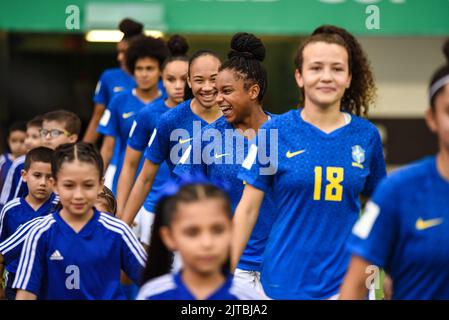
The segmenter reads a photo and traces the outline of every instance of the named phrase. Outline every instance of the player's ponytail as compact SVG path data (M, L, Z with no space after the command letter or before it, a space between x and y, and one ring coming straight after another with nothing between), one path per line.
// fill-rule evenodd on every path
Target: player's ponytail
M189 59L186 55L189 49L189 46L185 38L179 35L174 35L168 40L167 44L168 50L169 48L170 55L167 57L162 65L161 70L163 71L167 65L171 62L176 61L184 61L188 63Z
M155 219L153 224L146 268L143 273L142 284L150 280L163 275L169 273L172 267L174 254L165 245L160 235L160 231L162 227L170 227L178 208L181 203L190 203L207 199L213 198L221 200L225 211L229 219L232 220L232 209L230 200L227 194L224 190L225 186L218 187L218 182L213 183L206 178L198 176L193 177L183 177L180 181L166 185L162 194L155 208ZM230 260L228 259L222 268L223 273L227 274L230 270Z
M265 59L266 52L265 47L261 40L254 35L249 33L241 32L234 35L231 40L231 49L228 55L228 60L223 63L219 70L220 71L227 69L232 70L244 79L244 88L247 89L252 85L257 84L260 89L258 100L260 103L263 99L267 89L267 73L261 62Z
M438 95L442 92L444 87L449 83L449 37L443 45L443 53L446 59L446 64L439 68L433 75L430 82L429 91L429 99L430 105L433 111L435 108L435 100Z

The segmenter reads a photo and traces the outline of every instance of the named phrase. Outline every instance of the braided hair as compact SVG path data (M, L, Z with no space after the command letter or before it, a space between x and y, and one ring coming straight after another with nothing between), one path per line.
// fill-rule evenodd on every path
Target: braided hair
M173 35L167 42L167 46L169 50L170 54L165 60L161 67L162 72L168 64L173 61L184 61L188 63L189 59L186 55L189 49L189 46L185 38L179 35Z
M261 103L267 90L267 73L261 62L264 60L266 52L265 47L260 39L251 33L241 32L233 35L231 42L231 49L228 55L228 60L223 63L219 70L220 71L227 69L229 70L233 70L236 76L244 80L244 87L247 91L253 84L257 84L260 88L258 99Z
M68 162L72 162L76 160L83 162L90 163L94 165L97 169L99 173L100 181L103 175L104 167L102 158L97 148L93 144L84 142L78 142L72 143L63 144L56 148L53 154L51 163L52 169L52 175L55 180L57 180L57 176L60 169L64 163Z

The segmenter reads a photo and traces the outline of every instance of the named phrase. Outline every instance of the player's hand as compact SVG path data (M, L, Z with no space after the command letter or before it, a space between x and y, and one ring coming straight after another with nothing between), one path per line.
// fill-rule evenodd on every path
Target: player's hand
M5 300L6 298L5 292L5 288L1 287L0 288L0 300Z
M391 278L388 274L385 274L383 286L384 296L384 300L392 300L393 290L393 282Z

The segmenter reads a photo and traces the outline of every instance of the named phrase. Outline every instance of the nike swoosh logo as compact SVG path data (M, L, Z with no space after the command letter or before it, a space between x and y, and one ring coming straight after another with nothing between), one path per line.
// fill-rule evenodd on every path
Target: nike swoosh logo
M134 112L130 112L126 113L123 113L122 116L123 119L127 119L133 115L134 115Z
M305 152L307 150L298 150L300 151L292 152L288 151L286 154L287 159L288 158L291 158L296 156Z
M416 222L416 229L419 231L425 230L429 228L434 227L438 225L442 224L443 220L442 218L431 219L429 220L424 220L421 218L419 218Z
M218 159L228 155L230 155L226 153L224 154L216 154L215 152L215 158Z
M124 88L119 86L117 86L113 88L113 92L115 93L118 92L123 91Z
M183 144L192 140L194 139L192 138L188 139L184 139L186 140L180 139L178 140L179 144Z

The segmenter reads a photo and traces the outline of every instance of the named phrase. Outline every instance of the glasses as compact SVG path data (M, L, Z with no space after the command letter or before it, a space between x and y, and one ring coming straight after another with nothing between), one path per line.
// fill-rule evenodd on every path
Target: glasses
M65 130L53 129L49 130L45 129L41 129L40 132L40 134L42 138L46 138L49 134L51 138L56 138L63 134L67 136L68 136L72 135L67 131Z

